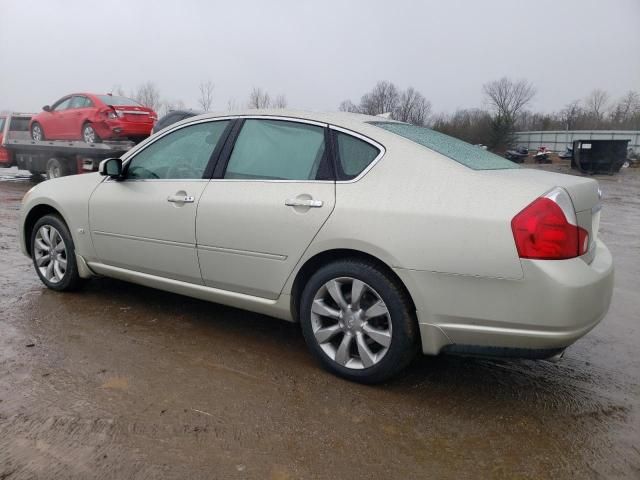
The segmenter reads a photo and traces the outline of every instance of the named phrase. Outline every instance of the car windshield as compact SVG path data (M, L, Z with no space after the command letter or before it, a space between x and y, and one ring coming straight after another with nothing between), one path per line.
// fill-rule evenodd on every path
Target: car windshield
M137 106L142 106L141 104L132 99L126 97L106 95L98 95L98 97L101 101L107 105L112 106L128 106L132 105Z
M371 124L384 129L426 147L443 155L465 166L475 170L488 170L520 168L517 164L490 152L479 146L472 145L466 142L427 128L398 122L368 122Z

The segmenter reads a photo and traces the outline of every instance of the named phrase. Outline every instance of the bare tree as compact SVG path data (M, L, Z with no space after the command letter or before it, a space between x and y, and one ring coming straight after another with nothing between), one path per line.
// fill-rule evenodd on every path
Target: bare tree
M227 111L236 111L240 109L238 106L238 104L235 98L232 98L228 100L227 105Z
M423 95L412 87L410 87L401 93L398 101L398 105L393 112L392 117L397 120L421 126L425 125L432 106L429 101L427 101Z
M340 103L339 108L338 106L339 111L355 113L360 113L359 107L356 105L350 100L345 100Z
M286 95L281 94L276 97L272 105L273 108L279 109L283 109L287 108L287 100L285 96Z
M580 100L576 100L566 105L564 109L560 113L561 117L566 125L566 129L570 130L574 129L578 120L583 112Z
M200 94L198 101L198 103L202 110L206 112L210 110L213 102L214 83L210 80L205 81L201 82L199 86Z
M160 94L157 88L153 82L150 81L138 87L137 91L133 95L134 99L143 105L154 110L158 111L161 106Z
M121 96L126 97L126 94L121 84L116 84L112 87L111 92L114 94L118 96Z
M271 104L270 96L267 92L258 87L254 87L249 97L248 104L248 108L253 109L262 109L269 108Z
M495 150L499 151L503 150L513 142L515 127L519 115L530 102L535 95L536 91L532 84L524 80L513 81L505 77L498 80L487 83L483 85L483 91L494 114L491 121L492 133L490 139L490 147Z
M397 109L400 96L398 89L394 84L388 81L380 81L375 86L372 91L364 95L361 99L359 110L363 113L371 115L377 115L385 113L393 112Z
M505 77L498 80L487 83L483 86L483 90L491 107L499 117L500 115L511 122L515 122L517 116L529 103L535 95L536 91L532 84L524 80L513 81Z
M180 100L168 100L166 101L162 101L158 107L156 111L162 116L168 113L173 110L185 110L186 108L184 101Z
M585 100L587 111L593 119L595 123L595 127L599 126L603 118L608 105L609 97L608 93L600 89L594 89Z

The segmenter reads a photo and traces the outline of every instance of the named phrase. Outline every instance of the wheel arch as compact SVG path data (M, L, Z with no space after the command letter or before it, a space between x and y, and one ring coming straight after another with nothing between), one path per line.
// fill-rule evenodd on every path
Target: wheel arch
M358 259L375 265L388 275L403 291L410 303L413 310L415 310L415 303L408 289L404 283L394 271L389 264L372 254L361 250L345 248L333 248L317 253L306 260L298 270L293 281L291 288L291 313L292 317L295 322L299 321L298 314L300 298L302 292L306 284L313 274L323 265L334 261L350 259Z
M69 224L62 213L56 208L51 205L44 203L35 205L31 208L25 217L23 225L24 244L27 254L31 257L32 254L31 249L31 236L36 222L45 215L52 214L59 216L65 224L69 227Z

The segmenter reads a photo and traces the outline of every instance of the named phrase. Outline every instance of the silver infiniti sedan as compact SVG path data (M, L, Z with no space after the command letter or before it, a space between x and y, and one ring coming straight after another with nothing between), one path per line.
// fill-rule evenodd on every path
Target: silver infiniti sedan
M374 117L344 113L323 114L256 110L244 114L196 116L165 128L122 156L101 162L99 173L62 178L38 184L24 196L19 229L23 252L32 258L36 273L48 288L61 291L77 288L83 279L102 275L298 322L311 352L325 368L347 379L370 383L384 381L406 367L419 350L431 356L442 352L552 359L598 324L609 308L613 284L612 256L598 237L600 194L596 180L526 169L482 149L428 129Z

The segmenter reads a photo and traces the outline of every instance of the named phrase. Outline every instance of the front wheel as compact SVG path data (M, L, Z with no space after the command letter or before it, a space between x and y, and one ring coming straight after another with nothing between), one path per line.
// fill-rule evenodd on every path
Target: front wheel
M72 290L78 287L80 279L76 261L74 244L68 228L61 218L56 215L45 215L36 222L31 235L31 250L34 267L41 280L48 288L59 291Z
M343 260L326 265L317 271L308 282L303 291L300 303L300 320L305 341L314 355L326 369L344 378L363 383L378 383L386 380L397 374L409 364L416 354L418 345L418 330L414 310L407 295L395 279L373 263L357 260Z
M34 141L41 141L45 140L44 132L41 125L38 123L33 123L31 127L31 136Z

